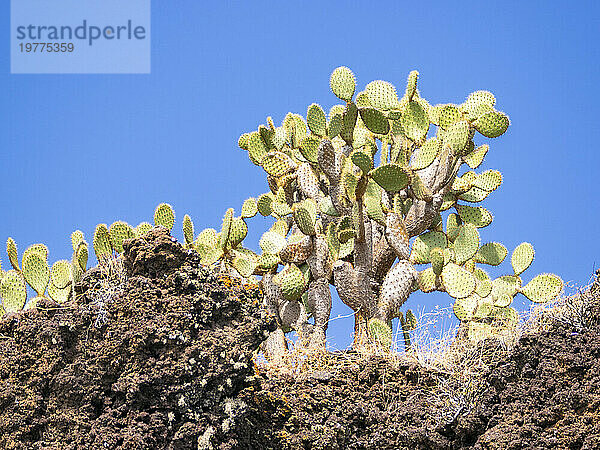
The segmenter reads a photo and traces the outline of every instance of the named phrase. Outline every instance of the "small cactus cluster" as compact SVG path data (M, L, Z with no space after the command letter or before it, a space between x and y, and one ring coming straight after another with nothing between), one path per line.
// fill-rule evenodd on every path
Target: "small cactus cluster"
M49 267L48 260L49 249L43 244L33 244L24 251L19 266L19 257L16 242L9 237L6 244L8 259L13 269L4 272L0 263L0 318L5 314L35 307L40 298L50 298L59 303L64 303L74 296L74 285L81 280L88 268L89 247L81 230L76 230L70 236L73 252L71 260L58 260ZM99 264L122 254L124 240L141 236L154 227L149 222L143 222L134 228L125 222L117 221L108 227L105 223L97 225L93 237L93 249ZM175 222L175 214L170 205L163 203L156 208L154 219L154 226L160 226L171 230ZM28 301L27 285L37 294ZM184 220L184 231L190 216L186 216L187 220Z

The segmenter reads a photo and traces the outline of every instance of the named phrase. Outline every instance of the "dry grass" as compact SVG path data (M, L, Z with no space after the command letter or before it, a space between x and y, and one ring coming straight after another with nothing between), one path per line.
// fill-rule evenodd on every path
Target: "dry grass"
M96 283L87 291L87 295L90 300L90 306L94 311L96 315L94 326L98 328L102 327L107 321L107 316L106 305L111 302L114 298L122 294L127 281L127 274L124 266L122 257L117 255L112 255L111 257L105 258L99 261L98 268L100 276Z

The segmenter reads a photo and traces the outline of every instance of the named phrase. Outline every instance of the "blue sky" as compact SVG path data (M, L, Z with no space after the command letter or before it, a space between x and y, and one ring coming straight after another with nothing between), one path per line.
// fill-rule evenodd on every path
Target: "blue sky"
M402 89L409 70L420 70L420 93L432 103L461 102L472 90L491 90L498 99L497 107L511 116L512 125L503 137L489 142L491 149L482 167L501 170L505 183L485 203L495 216L494 224L482 231L483 241L501 241L511 250L523 240L533 243L537 256L525 279L541 272L554 272L566 280L583 286L600 263L598 191L599 93L599 53L600 8L596 2L511 1L495 2L399 2L186 2L152 2L152 73L148 75L11 75L9 64L9 14L1 14L0 27L5 57L0 59L0 241L11 235L22 249L35 242L47 243L52 261L70 256L69 233L80 227L90 242L95 224L122 219L134 224L151 219L156 204L166 201L176 209L178 238L184 213L190 214L198 230L218 226L227 207L239 209L244 199L267 191L264 175L236 145L240 133L253 130L270 115L279 124L288 110L303 114L313 101L328 108L337 102L328 85L330 72L342 64L354 70L360 90L372 79L385 79ZM331 342L339 348L349 343L353 319L334 320L330 328ZM450 303L450 297L413 295L407 305L420 310ZM253 219L248 244L255 249L265 224ZM338 300L332 316L350 313Z

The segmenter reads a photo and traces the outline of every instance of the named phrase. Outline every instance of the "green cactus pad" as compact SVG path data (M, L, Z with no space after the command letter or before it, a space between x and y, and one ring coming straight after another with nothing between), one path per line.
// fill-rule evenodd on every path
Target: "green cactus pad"
M79 244L79 243L84 241L84 235L82 231L80 230L75 230L71 235L71 242L73 251L74 251L78 248Z
M298 300L302 295L306 289L306 285L303 273L295 264L288 265L274 277L273 281L280 286L284 299L290 301Z
M432 266L434 273L439 276L443 269L445 261L443 249L436 247L431 250L429 256Z
M300 147L300 151L303 157L308 161L316 165L318 154L318 149L321 139L315 136L306 136L301 142Z
M245 278L249 278L253 274L255 270L257 265L255 260L246 256L242 255L238 255L233 259L232 264L234 268L241 276Z
M266 172L270 175L278 178L294 170L298 166L294 162L289 156L282 152L278 151L271 151L265 155L261 161L261 165Z
M322 137L327 135L327 121L325 113L319 104L312 103L308 108L306 117L308 126L311 131L316 135Z
M489 170L484 172L477 177L474 182L474 186L489 192L493 191L501 185L502 181L502 176L500 172L495 170Z
M257 208L259 213L263 216L267 216L271 215L273 211L272 207L274 196L272 193L267 193L259 196L257 203Z
M500 297L494 298L494 306L498 307L499 308L505 308L509 306L512 302L514 297L508 294L504 293L499 296Z
M508 116L501 112L495 111L490 111L484 114L483 114L476 119L473 124L476 130L486 137L491 138L495 138L501 136L508 129L510 122Z
M479 248L480 240L479 232L475 226L469 223L465 223L459 226L457 235L454 241L454 248L456 261L458 264L462 264L473 257L477 252Z
M405 97L409 102L413 100L413 96L414 96L417 90L417 84L418 80L419 72L414 70L408 74L407 84L405 92Z
M244 218L251 218L255 216L258 212L258 208L257 203L255 198L247 198L249 199L245 200L242 206L241 211L241 217Z
M371 82L366 86L365 91L369 99L371 106L378 109L383 110L396 109L399 105L398 99L395 87L390 83L385 81L377 80Z
M510 296L512 302L512 299L519 291L521 287L521 279L516 276L502 276L497 278L492 281L492 289L491 294L493 299L496 306L503 306L497 303L501 296L506 295Z
M492 289L492 282L489 276L485 271L480 268L475 268L472 274L476 277L477 284L475 292L478 295L483 298L487 297L491 293Z
M189 247L193 244L194 240L194 234L195 236L193 222L188 214L187 213L184 217L183 222L183 232L185 241L187 246Z
M485 112L492 110L496 102L494 95L490 92L481 90L470 94L460 108L467 116L470 121L475 120L480 115Z
M430 267L422 271L418 272L418 278L417 282L419 288L422 292L427 293L434 291L436 288L436 281L438 278L435 273L432 267Z
M279 218L281 218L293 213L293 211L287 203L277 202L279 201L274 201L272 204L273 213L272 213L274 217Z
M478 303L478 295L471 295L463 298L456 299L453 305L453 311L456 317L462 322L466 322L472 319L473 315Z
M337 261L339 256L340 250L341 245L338 238L337 229L335 222L331 222L327 227L326 236L326 240L331 257L332 261Z
M220 260L224 255L223 249L220 247L216 247L218 248L213 248L207 249L206 253L201 257L201 264L206 266L210 266Z
M352 238L345 242L340 242L340 249L338 257L340 259L344 258L350 255L351 255L354 250L354 238Z
M145 235L148 231L152 230L153 226L150 223L146 222L140 222L135 229L135 233L136 237L141 237Z
M361 150L356 150L349 156L354 164L361 169L364 174L367 174L373 167L373 161L372 157L368 154Z
M22 258L22 262L28 255L32 254L36 254L45 261L47 261L49 252L47 246L43 244L34 244L30 246L23 252Z
M43 296L50 278L50 270L46 261L47 260L34 251L28 253L24 253L22 264L22 272L26 281L39 296Z
M441 275L442 284L449 295L454 298L462 298L467 297L474 293L476 286L476 279L472 274L463 268L453 263L448 263L444 268Z
M390 128L388 120L386 116L382 112L377 109L371 107L359 108L360 116L366 127L368 129L373 133L378 134L385 135L389 132Z
M461 121L463 117L462 113L456 105L449 104L447 105L442 105L436 106L437 111L438 115L438 125L444 129L448 129L452 125L457 122Z
M18 255L17 246L14 240L10 237L7 240L6 249L7 247L7 253L9 260L10 263L13 268L18 271L20 270L18 260Z
M418 174L414 173L412 176L411 187L413 193L417 199L426 201L427 202L431 202L433 197L431 190L425 185Z
M418 322L416 317L411 309L410 309L406 311L405 318L405 329L409 330L413 330L416 329L417 325Z
M413 141L420 144L425 142L425 138L429 129L430 122L426 112L418 102L412 101L407 104L400 122L406 136Z
M112 223L108 230L112 249L121 255L124 252L123 243L125 239L129 239L134 237L134 233L132 227L128 224L122 221L119 221Z
M423 169L430 166L441 151L441 141L435 137L429 139L413 154L411 162L411 168L414 170L418 170Z
M285 237L278 233L272 231L268 231L263 234L259 242L259 246L260 246L264 253L277 254L286 247L287 243Z
M559 295L563 288L563 282L559 277L553 274L545 273L536 276L519 291L530 300L537 303L542 303L550 301Z
M225 250L228 245L230 245L230 234L232 226L234 212L233 208L229 208L226 212L223 219L222 224L221 230L218 237L218 245L221 249Z
M335 69L332 73L330 79L330 88L335 95L342 100L347 101L351 101L355 91L356 85L354 74L352 72L349 68L342 66Z
M370 101L370 100L366 91L360 91L356 96L355 102L357 106L357 107L361 108L362 107L371 107L373 106Z
M445 249L447 246L447 240L446 236L443 232L433 231L429 231L416 237L413 243L409 261L414 264L426 264L430 262L430 253L432 249L437 248Z
M504 245L500 243L496 242L492 242L484 245L480 248L475 256L475 261L478 263L486 264L494 266L500 265L506 257L508 253L508 251Z
M447 218L446 223L446 234L449 241L453 242L458 235L459 227L462 223L462 221L458 215L454 213L450 213Z
M286 220L282 219L278 220L273 224L269 230L270 231L277 233L285 237L288 233L289 229L289 226Z
M62 289L57 287L51 282L49 282L47 290L48 290L48 294L52 299L58 303L63 303L67 302L72 291L71 286L69 285Z
M489 191L486 191L477 187L471 187L469 190L459 195L458 199L472 203L482 202L490 193Z
M386 164L380 166L369 173L373 180L386 191L393 192L399 191L407 187L411 180L410 172L405 168L397 164Z
M524 242L517 246L514 250L511 257L511 264L513 268L515 275L519 275L525 271L532 263L534 259L535 254L533 246L530 243Z
M294 205L293 212L295 222L302 233L312 236L316 234L316 230L315 228L317 216L316 215L317 206L314 200L310 199Z
M93 241L93 247L98 261L101 261L102 259L109 258L112 254L112 246L110 240L110 235L106 224L98 224L95 230Z
M385 215L382 207L381 198L381 188L373 180L369 180L365 194L363 200L367 213L368 217L381 225L385 226Z
M463 161L472 169L475 169L481 165L485 156L489 150L489 146L486 144L478 147L474 150L468 154L462 157Z
M162 226L170 231L173 227L175 222L175 214L172 207L166 203L161 203L156 209L154 215L154 226Z
M51 282L55 287L59 289L63 289L67 287L71 281L71 263L66 260L59 260L53 264L50 273L50 278Z
M458 203L455 207L460 217L463 222L470 223L474 225L479 228L486 227L492 222L493 218L490 212L486 209L482 207L473 207L465 205L458 205Z
M2 298L3 306L6 312L16 312L22 309L26 303L27 295L27 291L25 281L21 273L16 270L9 270L4 275L0 283L0 298Z
M452 151L455 156L461 154L466 147L469 140L469 127L468 122L464 121L459 121L449 126L444 134L444 144L448 145Z
M236 247L244 240L248 233L248 228L246 222L240 217L232 218L231 226L229 234L228 243L232 248Z
M390 326L383 321L377 318L373 318L368 321L369 334L377 344L386 349L390 348L392 344L392 330Z
M218 246L217 239L217 233L215 229L209 228L204 230L196 237L195 246L200 244L205 246L214 248Z
M268 151L268 149L261 135L257 132L253 132L249 134L247 143L248 149L248 154L251 161L256 165L260 165L261 160Z
M341 131L343 124L342 114L335 114L330 117L329 122L327 128L327 136L332 139L339 135Z
M85 272L87 269L87 265L89 254L88 246L85 241L80 243L75 255L78 265L82 272Z
M239 137L238 142L238 146L242 149L247 151L248 149L249 133L244 133Z
M276 268L280 260L279 256L274 254L264 253L258 258L257 266L260 270L269 271Z

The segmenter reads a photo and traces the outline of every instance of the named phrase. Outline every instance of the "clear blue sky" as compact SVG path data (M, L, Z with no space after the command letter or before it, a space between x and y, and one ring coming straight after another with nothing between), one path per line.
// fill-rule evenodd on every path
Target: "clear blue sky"
M360 89L372 79L385 79L402 88L409 70L420 70L420 91L431 103L460 102L473 90L490 89L498 99L497 107L510 115L512 124L506 135L490 142L491 148L483 167L498 169L505 175L502 187L488 198L486 205L496 216L493 224L482 231L482 240L501 240L511 250L523 240L534 244L537 259L524 278L543 272L555 272L565 280L584 285L600 262L599 210L598 205L599 151L600 7L593 1L413 2L202 2L189 0L176 2L154 1L152 15L152 73L148 75L10 75L8 0L0 20L4 57L0 57L0 241L11 235L22 249L36 241L48 244L52 261L70 256L69 233L80 227L90 242L95 224L122 219L134 224L151 219L156 204L170 202L177 212L177 237L181 236L181 218L188 212L199 229L218 226L227 207L239 209L244 199L267 191L264 175L236 145L240 133L255 129L270 114L278 124L289 110L303 114L313 101L327 108L337 103L327 84L331 70L343 64L355 71ZM350 342L352 319L334 321L330 328L331 341L340 348ZM413 295L407 306L419 309L450 302L450 297ZM254 249L265 226L253 219L248 244ZM337 300L333 316L350 312Z

